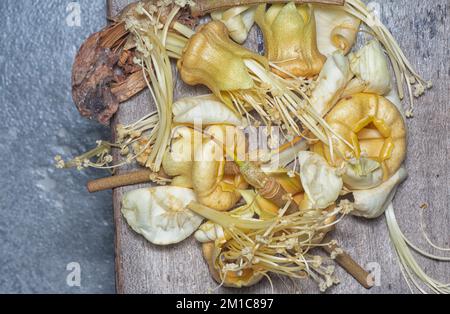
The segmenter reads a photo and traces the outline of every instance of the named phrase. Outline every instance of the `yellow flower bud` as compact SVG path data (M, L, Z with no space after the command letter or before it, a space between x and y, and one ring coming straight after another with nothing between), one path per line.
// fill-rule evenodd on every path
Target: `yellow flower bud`
M267 67L268 62L265 58L246 49L237 44L230 39L226 26L221 21L213 21L201 27L198 31L189 41L183 51L183 54L177 65L182 79L186 84L193 85L201 84L207 86L218 98L224 99L221 92L251 89L254 87L254 82L245 65L244 60L249 59L255 60Z
M317 46L316 28L316 24L313 7L309 5L301 5L297 6L293 3L289 3L285 5L279 4L272 5L266 12L266 5L264 4L259 6L256 13L255 20L262 31L265 39L266 55L270 62L274 63L285 71L297 77L312 77L318 74L322 68L326 58L320 53ZM274 69L274 72L286 78L290 76L280 71Z

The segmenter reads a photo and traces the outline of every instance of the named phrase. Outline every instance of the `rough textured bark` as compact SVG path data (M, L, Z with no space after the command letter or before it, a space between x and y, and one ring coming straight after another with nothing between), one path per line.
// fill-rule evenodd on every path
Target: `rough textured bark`
M94 34L82 45L76 57L73 67L72 81L73 93L73 100L82 116L98 120L101 124L108 124L111 117L118 110L119 102L110 89L110 85L115 79L114 67L119 59L119 55L113 52L108 48L103 47L100 43L105 31Z

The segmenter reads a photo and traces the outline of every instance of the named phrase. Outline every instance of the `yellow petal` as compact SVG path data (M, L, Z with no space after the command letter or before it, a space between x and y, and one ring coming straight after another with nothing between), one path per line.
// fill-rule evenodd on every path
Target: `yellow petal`
M325 57L320 53L317 47L315 18L313 8L309 5L301 5L296 7L294 3L289 3L283 6L273 5L266 13L266 5L260 5L256 11L255 20L263 32L264 36L267 58L285 71L295 76L302 77L313 77L319 73L325 61ZM279 75L285 77L290 77L283 72L274 70Z
M240 90L250 89L254 87L254 82L247 69L244 63L244 59L252 59L257 61L262 64L267 65L265 58L246 49L232 41L229 37L227 28L221 21L213 21L201 27L195 35L189 40L177 65L182 79L186 84L193 85L201 84L206 86L218 97L224 101L222 92Z

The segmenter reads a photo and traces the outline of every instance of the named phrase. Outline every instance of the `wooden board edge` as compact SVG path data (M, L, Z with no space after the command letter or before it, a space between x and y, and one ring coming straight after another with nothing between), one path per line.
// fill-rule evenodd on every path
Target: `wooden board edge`
M121 258L121 248L122 246L120 234L121 234L121 219L120 204L118 205L114 200L117 199L115 196L118 191L113 189L113 216L115 228L114 236L115 274L115 288L117 294L124 294L124 279L122 263ZM113 0L106 0L106 19L109 24L109 18L113 17ZM115 138L115 131L114 127L115 123L115 119L113 119L111 123L112 137Z

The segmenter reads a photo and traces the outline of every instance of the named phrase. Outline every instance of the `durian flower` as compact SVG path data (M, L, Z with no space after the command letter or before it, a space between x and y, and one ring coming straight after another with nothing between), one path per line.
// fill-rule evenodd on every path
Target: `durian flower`
M314 108L321 117L325 116L341 97L346 89L346 87L353 76L348 59L341 51L336 51L331 55L329 56L321 71L314 89L311 94L310 101Z
M313 6L315 15L317 30L317 43L319 51L326 56L328 56L338 50L345 54L349 53L356 41L361 22L362 21L350 14L341 6L315 4Z
M196 231L203 221L202 217L191 212L186 206L191 202L196 200L195 194L192 190L180 187L166 186L160 186L151 188L135 190L127 193L123 198L121 211L130 227L136 232L142 235L150 242L157 245L166 245L178 243L186 239Z
M248 36L249 32L252 27L254 23L254 18L256 10L255 6L250 7L248 6L241 6L237 7L234 7L228 10L216 11L210 14L213 20L224 22L230 34L230 37L235 41L240 44L244 43Z
M194 150L194 130L188 127L180 127L174 129L172 136L171 143L164 156L162 164L164 170L167 175L174 177L172 181L172 185L175 186L187 188L192 188L192 170Z
M334 203L338 198L343 186L342 178L338 175L336 169L332 168L322 156L312 152L299 152L299 161L301 165L300 174L301 182L305 192L305 197L300 206L301 209L325 209Z
M405 121L396 106L387 99L376 94L360 93L342 99L330 112L326 117L327 122L338 136L345 140L334 143L333 139L327 147L322 143L314 145L314 151L324 155L332 165L339 168L345 166L354 169L344 177L344 183L353 189L366 189L389 179L399 170L406 156L407 136ZM377 179L378 175L373 176L374 182L360 181L363 185L361 187L355 186L355 175L370 178L371 173L379 171L380 166L383 173L382 180ZM379 164L363 162L364 158L368 158Z
M233 127L219 126L211 126L204 131L205 137L202 144L195 148L194 157L194 161L192 165L192 184L199 203L219 211L227 211L233 208L241 198L239 190L247 188L248 185L241 174L233 175L229 175L225 174L225 167L226 157L234 154L243 139L238 133L237 129Z
M254 53L242 47L231 40L226 27L221 21L213 21L201 27L198 31L189 41L183 51L183 54L177 65L182 79L186 83L190 85L195 85L199 84L207 86L217 97L223 99L222 92L253 89L255 85L253 80L243 60L254 60L261 64L267 65L267 61L264 57Z
M320 71L325 61L325 57L320 53L317 47L316 24L313 7L307 4L297 6L293 3L285 4L274 4L266 12L266 5L260 5L257 10L255 18L256 22L263 32L266 50L266 55L270 62L275 64L284 71L273 70L282 77L289 77L289 74L299 77L315 77Z
M202 26L199 30L188 42L177 65L183 81L191 86L199 84L207 86L215 96L241 117L246 117L248 125L281 126L286 137L303 136L302 128L310 130L321 142L327 142L327 134L330 129L316 113L307 99L306 91L310 89L311 81L303 78L292 78L286 79L275 73L270 71L269 62L265 57L254 53L242 47L231 40L224 24L218 21L214 21ZM298 56L297 61L302 62L306 57L310 73L318 73L323 65L324 57L316 53L314 25L308 18L314 19L310 6L298 8L290 6L295 10L296 23L304 23L303 35L309 39L301 38L295 43L305 45L305 50ZM283 68L271 62L272 68L277 69L281 72L288 73ZM285 11L289 14L289 8L282 7L280 11ZM316 62L318 56L321 61Z
M388 61L379 42L374 39L367 44L358 51L349 55L350 65L352 71L355 77L348 85L344 94L346 95L350 95L362 92L367 93L372 93L383 96L390 92L392 88L392 81Z

